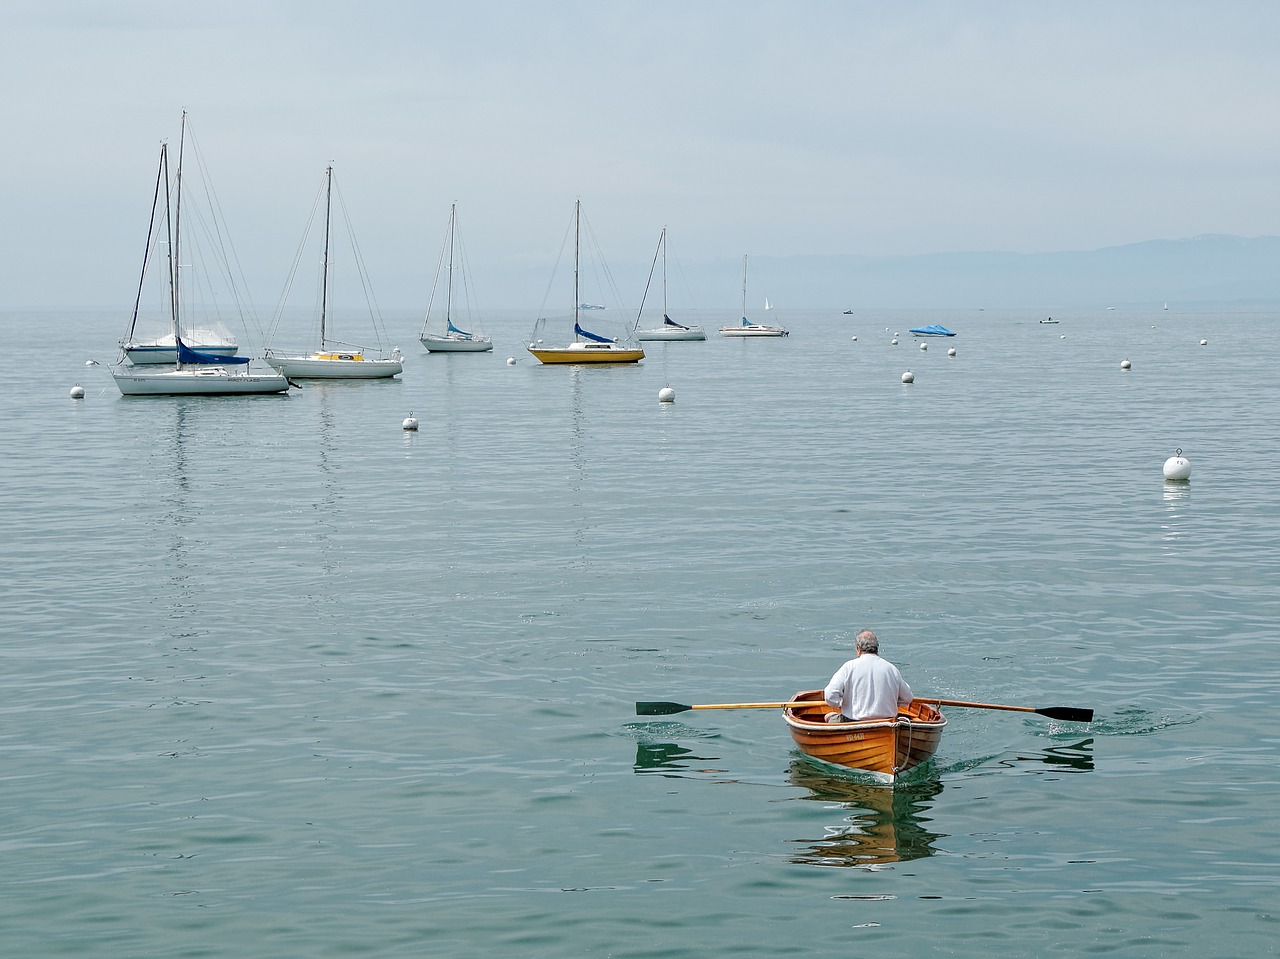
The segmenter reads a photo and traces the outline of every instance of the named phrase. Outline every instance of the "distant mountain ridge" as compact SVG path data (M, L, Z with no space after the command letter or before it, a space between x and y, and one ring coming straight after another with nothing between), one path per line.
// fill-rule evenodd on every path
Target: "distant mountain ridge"
M1022 254L1005 252L951 253L896 256L842 255L752 256L753 286L779 306L908 307L1085 307L1188 303L1280 302L1280 237L1208 234L1182 239L1148 241L1088 251Z

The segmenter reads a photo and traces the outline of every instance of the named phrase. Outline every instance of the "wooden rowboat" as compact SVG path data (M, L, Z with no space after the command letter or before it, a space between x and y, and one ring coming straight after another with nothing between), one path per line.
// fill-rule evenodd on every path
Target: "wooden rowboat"
M938 748L947 721L936 706L920 699L899 708L897 718L846 723L826 723L825 714L831 710L825 704L783 708L783 714L797 747L809 757L837 766L869 773L879 781L891 783L900 775L930 759ZM789 702L822 702L823 690L797 692Z

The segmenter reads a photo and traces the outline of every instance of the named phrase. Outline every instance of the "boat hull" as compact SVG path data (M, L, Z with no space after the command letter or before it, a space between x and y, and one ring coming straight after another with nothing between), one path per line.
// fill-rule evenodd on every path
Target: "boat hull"
M193 395L244 395L282 393L288 390L290 384L285 375L244 372L215 366L208 367L156 370L114 370L113 376L123 396Z
M783 715L793 739L799 749L809 757L842 768L862 771L883 782L891 783L899 776L931 758L937 751L946 722L938 708L918 699L900 709L897 718L849 723L826 723L824 714L830 710L822 706L783 709ZM795 694L791 701L821 701L823 690L810 690Z
M437 336L427 334L420 337L420 341L426 350L430 352L478 352L491 351L493 347L491 339L487 337L474 336L466 338L459 337Z
M403 365L398 355L390 359L364 359L359 353L347 354L302 355L296 356L267 353L266 362L284 376L297 379L372 379L393 377L402 372Z
M610 364L633 363L643 359L645 354L642 348L633 348L621 347L615 344L575 344L562 348L552 348L530 347L529 352L541 362L545 364Z
M121 340L120 345L125 356L135 365L176 365L177 357L174 334L170 333L148 339ZM195 351L210 355L232 357L238 354L238 345L234 338L224 333L206 329L192 329L183 334L184 345Z
M720 335L732 337L780 337L790 335L785 328L759 325L723 327L719 329Z
M641 341L705 341L706 335L702 328L676 329L656 328L654 329L636 331L636 338Z
M171 344L167 346L161 345L128 344L123 347L124 355L135 365L176 365L177 356L175 347ZM209 355L224 357L235 357L238 352L238 346L221 344L192 344L189 349Z

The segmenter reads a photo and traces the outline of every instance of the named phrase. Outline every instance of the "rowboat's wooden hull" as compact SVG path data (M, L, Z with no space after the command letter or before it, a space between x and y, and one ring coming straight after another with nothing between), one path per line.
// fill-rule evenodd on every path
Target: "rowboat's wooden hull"
M936 706L917 700L900 709L897 718L849 723L826 723L824 714L830 710L821 706L783 709L783 714L796 745L808 756L833 765L866 772L882 781L893 782L896 777L930 759L938 748L946 721ZM798 692L790 702L822 701L822 689Z

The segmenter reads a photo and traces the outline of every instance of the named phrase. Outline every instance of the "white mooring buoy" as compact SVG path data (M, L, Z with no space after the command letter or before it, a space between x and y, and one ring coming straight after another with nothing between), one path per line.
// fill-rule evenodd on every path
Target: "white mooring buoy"
M898 340L899 339L895 338L891 340L891 345L898 345Z
M954 357L958 354L955 348L949 348L947 355L950 357Z
M1121 369L1126 371L1131 369L1131 362L1126 358L1121 361L1120 365Z
M1191 473L1191 465L1187 459L1182 456L1182 449L1175 450L1175 455L1166 460L1163 466L1163 475L1166 480L1183 482L1189 481Z
M904 384L910 384L914 382L914 373L908 370L903 373L901 377L901 382Z
M402 421L402 429L406 431L417 431L419 428L419 421L411 414Z
M855 335L851 337L852 342L857 342L858 338L858 337Z
M675 399L675 392L669 385L664 387L659 391L658 396L659 402L664 403L673 403Z
M81 386L77 384L70 389L69 394L72 399L83 399L85 396L85 390Z
M1207 339L1202 339L1199 341L1199 345L1203 346L1207 345Z
M508 357L505 364L513 366L516 365L516 359L513 357Z
M921 351L926 351L928 348L928 344L922 341L919 345Z

